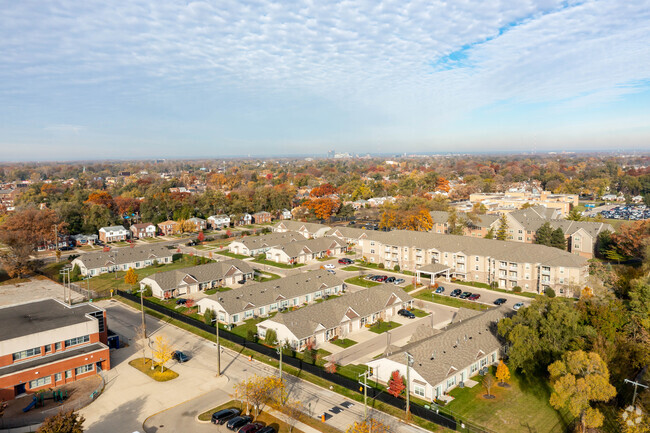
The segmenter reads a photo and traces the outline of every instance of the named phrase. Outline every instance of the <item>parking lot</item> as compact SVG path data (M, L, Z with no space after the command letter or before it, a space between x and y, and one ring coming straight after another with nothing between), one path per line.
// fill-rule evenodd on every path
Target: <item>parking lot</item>
M608 219L631 220L642 220L650 218L650 209L645 205L638 205L636 206L615 206L607 210L600 211L600 215Z

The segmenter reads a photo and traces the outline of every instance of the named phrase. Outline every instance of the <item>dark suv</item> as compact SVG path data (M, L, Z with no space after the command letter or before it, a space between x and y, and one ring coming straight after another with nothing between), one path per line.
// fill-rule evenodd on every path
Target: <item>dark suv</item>
M221 425L225 423L232 418L241 414L240 409L229 408L231 409L224 409L216 412L212 414L212 418L211 419L212 423Z
M401 309L398 311L398 315L409 318L410 319L414 319L416 316L410 311L406 309Z
M238 430L245 425L250 423L252 421L252 417L250 416L238 416L236 417L231 419L227 422L226 427L230 430L236 431Z
M457 297L463 292L459 289L454 289L450 294L451 297Z

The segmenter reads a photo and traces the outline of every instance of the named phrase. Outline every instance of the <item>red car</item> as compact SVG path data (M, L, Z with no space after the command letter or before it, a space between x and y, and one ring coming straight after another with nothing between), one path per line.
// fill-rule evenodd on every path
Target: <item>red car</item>
M238 433L254 433L260 430L264 427L264 425L260 423L251 423L244 426L239 429Z
M388 276L384 275L377 277L375 281L379 282L383 282L387 280L388 278Z
M354 263L353 260L346 258L342 258L338 260L339 265L340 264L349 265Z
M475 301L479 299L480 298L480 294L476 294L476 293L471 295L466 299L470 300Z

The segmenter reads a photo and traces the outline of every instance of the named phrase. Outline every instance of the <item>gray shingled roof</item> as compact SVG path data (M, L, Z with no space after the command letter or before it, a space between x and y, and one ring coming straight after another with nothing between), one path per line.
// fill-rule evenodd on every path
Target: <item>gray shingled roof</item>
M607 230L614 232L613 227L609 224L600 222L582 221L576 221L553 219L529 218L516 219L527 231L536 232L544 223L548 222L553 229L561 228L565 235L571 235L581 229L585 230L588 233L595 239L600 232Z
M247 263L241 260L235 259L216 262L187 268L152 274L142 280L150 279L156 282L163 291L177 288L181 286L184 278L189 275L200 283L203 283L223 279L226 275L233 267L238 269L244 274L249 274L254 273L254 269Z
M396 230L388 232L373 231L368 233L368 239L378 241L385 245L396 246L405 246L419 248L426 250L435 249L445 252L461 252L467 255L489 256L499 260L514 262L537 263L548 266L585 267L588 259L556 248L540 245L480 238L403 230Z
M392 296L396 295L402 303L414 299L401 288L391 283L347 294L343 296L317 304L313 304L294 311L282 314L276 314L270 321L283 324L299 339L306 338L314 334L317 327L321 325L328 329L332 329L340 324L348 310L352 309L358 316L363 317L383 311Z
M355 239L359 239L363 235L367 233L367 230L359 228L347 227L336 227L329 230L326 234L326 236L334 237L338 237L336 233L340 233L340 236L344 238Z
M305 240L305 237L300 233L292 231L286 231L288 232L276 233L270 233L265 235L255 236L247 236L237 241L245 245L250 250L256 250L262 248L266 248L291 242L301 240Z
M275 229L281 224L285 226L289 230L297 231L304 226L308 231L310 233L314 233L323 228L328 228L330 227L322 224L314 223L303 222L291 220L283 220L274 226Z
M119 265L150 259L160 259L166 257L172 257L173 251L164 246L156 245L148 245L130 248L115 248L108 252L95 252L82 254L78 258L84 265L88 269L93 269L107 266L107 264L112 263Z
M299 240L275 246L274 248L284 251L289 257L296 257L304 252L308 254L313 253L318 253L346 245L342 241L331 237L326 237L311 239L306 239L301 236L303 240Z
M120 225L116 226L113 226L101 227L100 230L103 230L107 232L112 231L126 230L126 228Z
M228 314L235 314L254 307L266 306L284 299L288 300L323 289L343 285L343 281L325 270L316 270L261 283L247 284L238 289L214 294L206 297L219 303Z
M405 365L406 359L404 353L407 352L413 356L413 369L419 373L429 384L435 385L443 381L448 377L465 368L493 351L501 348L503 344L497 335L496 328L496 323L512 310L508 307L503 306L491 309L483 313L449 325L443 332L406 345L398 352L391 355L386 358Z
M483 215L477 215L477 220L471 223L477 227L489 227L496 221L500 218L498 215L490 214ZM434 223L440 224L444 224L448 222L449 212L445 211L431 211L430 214ZM462 212L458 212L457 215L459 220L462 219L467 218L467 214Z

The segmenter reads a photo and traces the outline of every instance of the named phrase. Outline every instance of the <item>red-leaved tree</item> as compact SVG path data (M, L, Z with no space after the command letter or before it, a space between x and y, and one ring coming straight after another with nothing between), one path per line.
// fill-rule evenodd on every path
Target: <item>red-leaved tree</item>
M403 377L400 374L398 370L392 371L391 377L388 383L388 392L395 397L398 397L406 387Z

